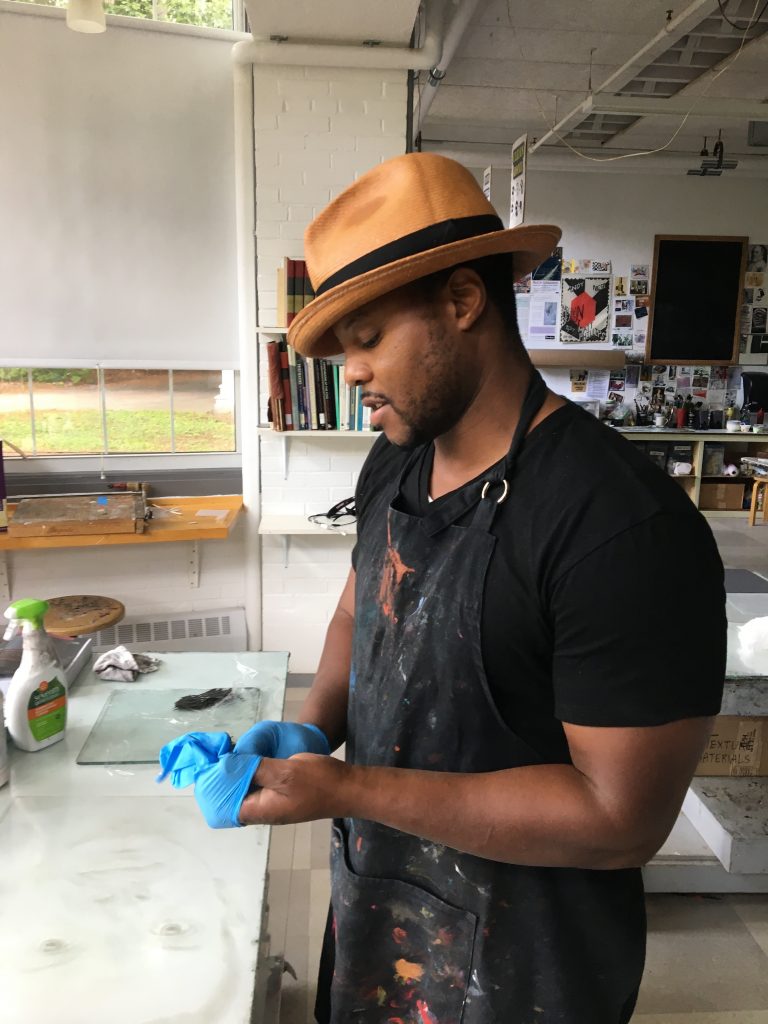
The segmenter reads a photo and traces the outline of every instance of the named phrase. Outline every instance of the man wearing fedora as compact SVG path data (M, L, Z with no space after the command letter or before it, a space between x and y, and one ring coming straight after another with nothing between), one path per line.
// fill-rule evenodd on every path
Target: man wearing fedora
M435 154L408 154L370 170L329 205L305 232L305 255L317 297L293 320L288 339L303 356L344 355L346 382L360 385L380 436L363 467L357 488L358 536L353 565L330 626L320 664L298 725L258 723L197 785L196 797L212 826L332 819L332 898L315 1011L318 1021L436 1024L625 1024L633 1013L644 964L646 926L640 868L665 842L720 706L725 664L723 568L709 528L682 489L618 434L548 389L530 361L518 333L512 284L551 255L561 231L549 225L505 229L468 170ZM675 587L657 588L654 581L665 551L675 552ZM709 643L686 649L674 641L693 622ZM322 755L346 742L345 761ZM612 585L619 567L627 584Z

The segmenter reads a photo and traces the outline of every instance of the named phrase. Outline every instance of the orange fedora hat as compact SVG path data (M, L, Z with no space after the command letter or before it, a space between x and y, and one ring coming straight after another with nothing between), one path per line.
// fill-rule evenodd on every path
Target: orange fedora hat
M514 280L522 278L550 255L562 236L558 226L534 225L506 229L470 172L457 162L433 153L412 153L390 159L367 172L329 204L308 227L305 233L305 259L316 296L294 319L288 330L288 340L300 354L316 357L341 353L341 348L331 329L341 318L369 302L412 281L449 267L497 253L514 253Z

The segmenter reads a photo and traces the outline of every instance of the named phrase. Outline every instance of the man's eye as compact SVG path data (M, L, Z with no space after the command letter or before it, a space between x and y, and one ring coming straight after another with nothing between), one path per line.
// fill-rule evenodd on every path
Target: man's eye
M371 349L375 347L378 343L380 339L380 334L376 334L371 338L365 341L361 342L361 347L364 349Z

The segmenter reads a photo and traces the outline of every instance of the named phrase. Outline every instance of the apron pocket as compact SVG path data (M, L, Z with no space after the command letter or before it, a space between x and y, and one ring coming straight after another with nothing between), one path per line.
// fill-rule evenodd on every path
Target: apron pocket
M351 1021L367 1024L460 1024L470 975L476 924L475 915L452 906L412 884L395 879L384 879L354 874L347 859L345 834L334 824L332 843L332 895L335 942L335 966L331 990L332 1024L346 1024Z

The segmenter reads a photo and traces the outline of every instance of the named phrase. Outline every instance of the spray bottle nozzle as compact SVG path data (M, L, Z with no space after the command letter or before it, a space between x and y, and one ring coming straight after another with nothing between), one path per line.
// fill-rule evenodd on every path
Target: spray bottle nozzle
M15 601L7 608L4 614L5 618L10 622L5 632L4 639L9 641L22 627L22 620L31 623L33 629L41 629L43 625L43 619L49 607L47 602L29 598Z

